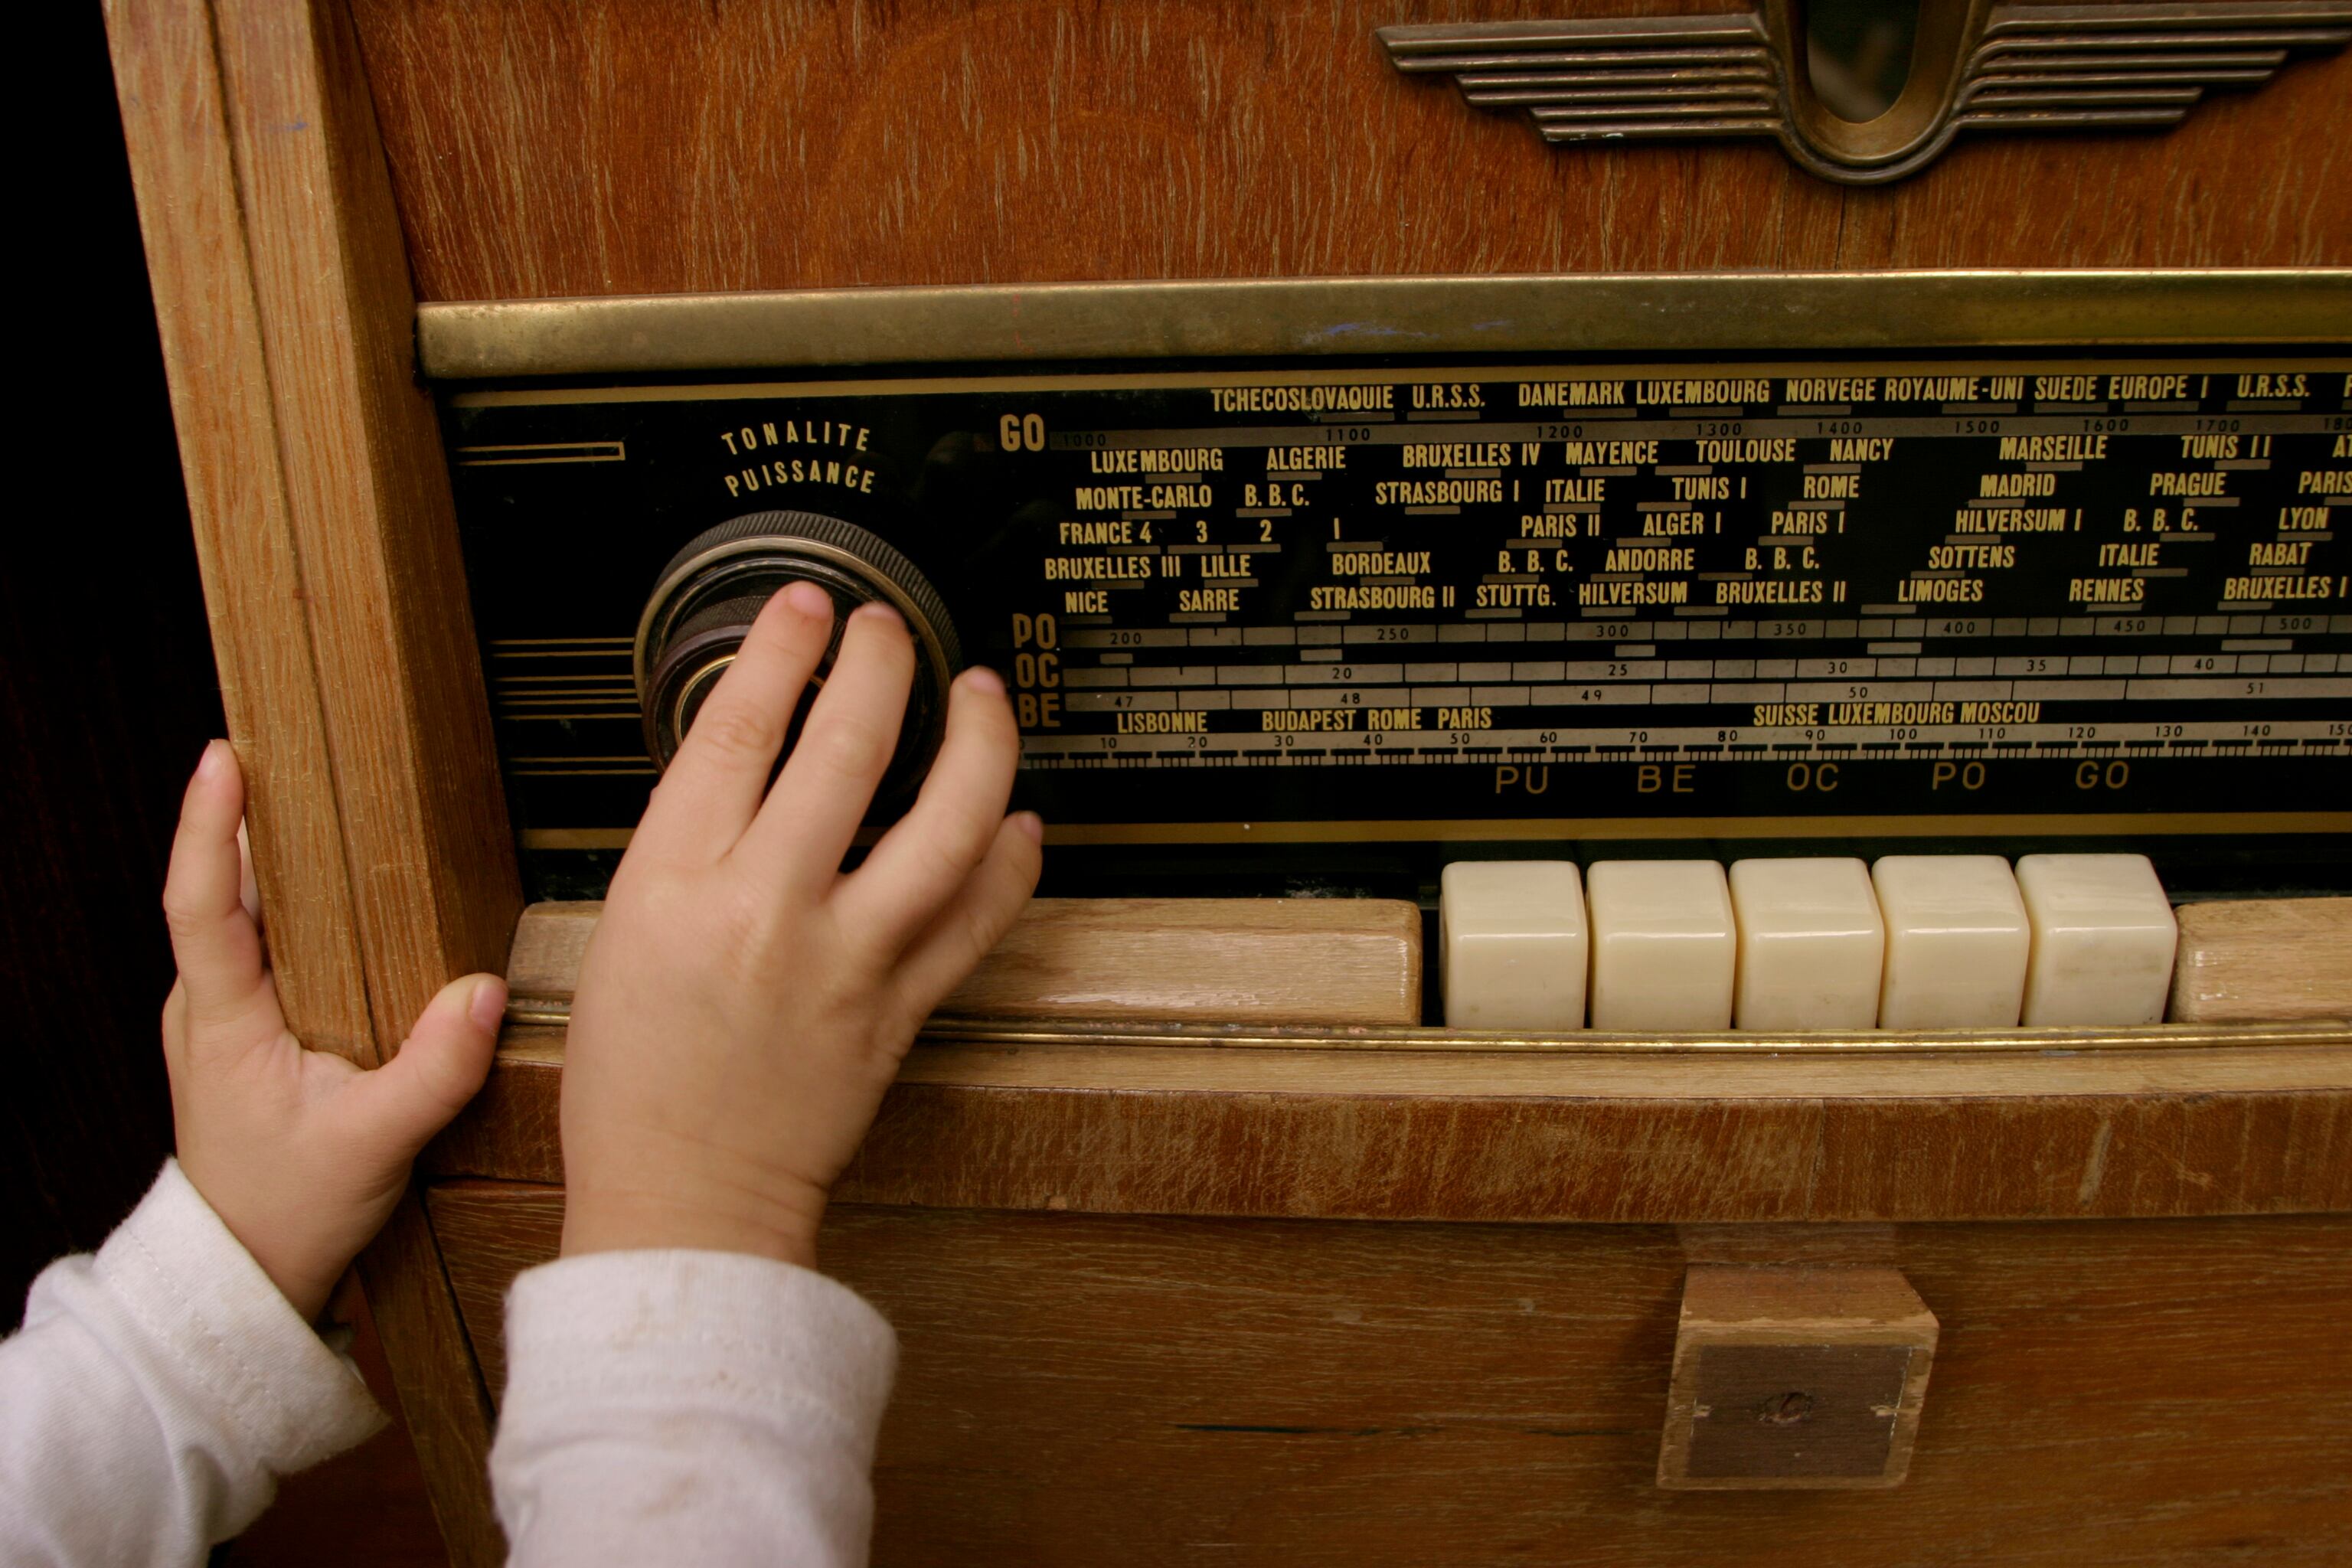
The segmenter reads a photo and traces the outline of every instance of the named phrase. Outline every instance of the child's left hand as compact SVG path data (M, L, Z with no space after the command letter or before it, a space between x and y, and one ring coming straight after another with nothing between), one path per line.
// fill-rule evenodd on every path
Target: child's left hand
M414 1156L469 1100L486 1078L507 991L499 977L479 973L452 981L431 1001L395 1058L372 1072L335 1055L307 1050L287 1027L266 961L239 832L244 803L242 776L227 742L212 742L187 788L163 900L180 974L163 1006L163 1025L179 1160L187 1177L302 1317L317 1318L342 1270L388 1218L407 1181Z

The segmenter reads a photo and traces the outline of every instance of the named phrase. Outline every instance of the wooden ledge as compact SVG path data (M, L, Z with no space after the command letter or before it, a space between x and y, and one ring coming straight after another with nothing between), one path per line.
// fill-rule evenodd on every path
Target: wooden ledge
M2135 1028L1769 1036L1501 1035L1419 1026L1420 922L1411 905L1350 900L1041 900L912 1051L839 1195L845 1203L1216 1215L1515 1221L1718 1222L2030 1218L2250 1214L2352 1209L2352 1022L2209 1022ZM431 1175L561 1181L558 1105L569 999L599 905L541 904L521 920L508 973L517 999L488 1088L425 1158ZM2274 912L2199 937L2196 994L2243 997L2246 964L2278 945ZM2333 1005L2325 985L2295 994L2296 1006ZM2332 931L2352 904L2331 900Z
M1721 1049L1673 1039L1559 1041L1551 1049L1487 1050L1436 1046L1437 1031L1378 1031L1341 1049L1340 1031L1206 1031L1025 1030L1026 1038L941 1040L916 1047L839 1192L841 1201L930 1206L1337 1218L1655 1223L2135 1217L2352 1210L2352 1026L2319 1025L2032 1035L1897 1049ZM429 1174L560 1182L561 1029L512 1026L486 1091L425 1157Z
M1411 1026L1422 1018L1422 919L1414 904L1399 900L1343 899L1044 899L1033 900L1011 931L947 1001L947 1010L971 1019L1071 1022L1192 1017L1253 1025ZM603 904L580 901L531 904L518 922L508 964L511 1019L562 1024Z

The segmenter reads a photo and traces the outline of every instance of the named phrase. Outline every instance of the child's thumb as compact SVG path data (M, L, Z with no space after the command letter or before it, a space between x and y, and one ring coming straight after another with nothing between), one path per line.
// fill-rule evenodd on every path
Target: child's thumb
M389 1063L364 1076L361 1083L384 1136L397 1141L404 1160L411 1157L461 1110L483 1084L491 1062L498 1028L507 1000L506 984L497 976L480 973L452 981L438 993L418 1018L406 1041Z

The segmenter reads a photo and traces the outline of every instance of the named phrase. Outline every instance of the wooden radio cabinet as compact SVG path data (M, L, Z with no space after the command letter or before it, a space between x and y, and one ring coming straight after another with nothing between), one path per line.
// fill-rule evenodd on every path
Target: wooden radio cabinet
M1697 16L1736 91L1741 124L1815 124L1787 86L1792 5L1712 18L1693 0L1555 0L1549 5L1355 0L656 5L651 0L108 0L109 26L214 634L282 999L306 1043L374 1065L449 974L529 965L488 1089L436 1147L362 1273L454 1562L499 1560L484 1465L501 1379L500 1296L515 1271L554 1256L563 1198L557 1121L567 969L515 942L528 897L476 621L444 417L468 386L648 387L689 374L1080 374L1102 363L1312 368L1333 340L1373 365L1415 354L1704 364L1793 354L2231 353L2343 367L2352 317L2352 67L2322 56L2348 23L2328 4L1946 7L1990 43L2041 26L2127 40L2185 26L2260 58L2169 130L1964 136L1901 182L1862 138L1832 180L1767 141L1561 147L1399 64L1615 50L1612 70ZM827 1220L824 1261L898 1325L904 1358L876 1473L880 1563L1486 1562L2340 1563L2352 1550L2352 1046L2340 930L2289 915L2212 987L2241 998L2215 1020L2132 1029L1771 1040L1465 1036L1422 1023L1418 968L1393 971L1387 1020L964 1018L919 1045ZM2314 739L2295 797L2207 802L2244 820L2186 837L2209 868L2277 832L2311 850L2260 890L2344 891L2345 742ZM1377 29L1564 16L1600 34L1391 37ZM2065 829L2141 848L2125 821ZM1743 828L1683 827L1708 856Z

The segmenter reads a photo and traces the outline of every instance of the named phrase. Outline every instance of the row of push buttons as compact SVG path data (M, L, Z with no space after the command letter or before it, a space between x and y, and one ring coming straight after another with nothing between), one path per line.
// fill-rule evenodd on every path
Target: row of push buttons
M1995 856L1889 856L1874 862L1830 858L1748 858L1725 868L1714 860L1597 861L1584 874L1570 861L1461 861L1444 868L1441 904L1442 976L1446 1024L1462 1028L1545 1030L1695 1031L1916 1030L2150 1024L2162 1018L2171 978L2178 925L2154 868L2143 855L2027 855L2014 867Z

